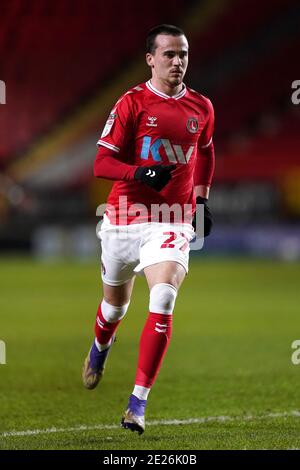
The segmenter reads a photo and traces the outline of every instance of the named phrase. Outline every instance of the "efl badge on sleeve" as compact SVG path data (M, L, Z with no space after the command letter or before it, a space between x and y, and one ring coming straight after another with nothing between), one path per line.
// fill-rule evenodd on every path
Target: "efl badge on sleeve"
M101 138L103 138L107 136L110 132L113 125L117 117L117 113L116 115L113 111L109 116L107 120L101 136Z

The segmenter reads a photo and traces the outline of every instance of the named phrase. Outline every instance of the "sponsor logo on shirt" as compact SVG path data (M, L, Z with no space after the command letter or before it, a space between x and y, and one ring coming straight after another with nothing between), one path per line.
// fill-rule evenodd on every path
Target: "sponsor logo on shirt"
M146 126L153 127L157 127L157 122L156 124L157 118L157 117L152 116L148 116L148 123L147 121Z
M161 149L164 149L170 163L180 163L184 164L188 163L193 153L195 146L191 145L185 153L181 145L171 143L169 139L156 139L153 144L150 136L144 136L142 148L140 157L145 160L149 159L150 152L154 161L162 161L162 157L160 154Z

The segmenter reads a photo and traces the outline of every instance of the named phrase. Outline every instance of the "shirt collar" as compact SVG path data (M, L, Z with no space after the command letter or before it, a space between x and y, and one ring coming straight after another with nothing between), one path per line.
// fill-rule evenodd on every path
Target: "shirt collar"
M186 88L185 84L183 84L183 88L178 94L171 96L168 95L160 91L152 85L151 80L148 80L146 83L147 88L152 92L157 95L163 98L168 99L172 98L177 100L184 96L186 93Z

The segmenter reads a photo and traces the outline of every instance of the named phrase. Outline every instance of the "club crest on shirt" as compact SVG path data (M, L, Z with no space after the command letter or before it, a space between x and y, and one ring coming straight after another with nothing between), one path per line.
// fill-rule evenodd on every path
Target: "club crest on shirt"
M109 134L114 123L118 115L113 112L111 112L107 120L101 136L101 138L105 137Z
M147 121L146 126L155 127L157 127L157 122L156 124L157 118L157 117L152 116L148 116L148 123Z
M197 118L191 117L192 118L188 118L186 126L187 126L187 130L192 133L196 133L199 127L198 121Z

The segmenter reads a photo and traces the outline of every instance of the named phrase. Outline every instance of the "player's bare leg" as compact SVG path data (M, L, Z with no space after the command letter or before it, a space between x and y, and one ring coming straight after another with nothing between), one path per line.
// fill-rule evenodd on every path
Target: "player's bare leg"
M111 286L103 282L103 296L104 300L112 305L119 306L129 303L131 296L134 284L135 276L131 279L123 284L119 286Z
M95 339L86 359L83 368L82 377L84 386L88 389L93 389L97 386L103 375L107 359L112 346L115 340L115 332L121 320L125 315L128 308L134 283L134 278L119 286L111 286L103 282L103 299L98 308L95 326Z
M164 261L144 268L144 272L147 280L148 286L150 291L155 284L162 283L167 283L172 285L178 290L182 283L185 277L186 273L185 269L182 265L174 261Z
M165 261L150 266L144 269L150 292L149 315L143 330L140 341L138 364L134 389L129 399L129 403L121 423L123 427L139 433L143 433L145 428L145 411L148 395L160 369L164 357L171 338L172 328L172 315L175 303L177 292L185 277L186 272L182 265L174 261Z

